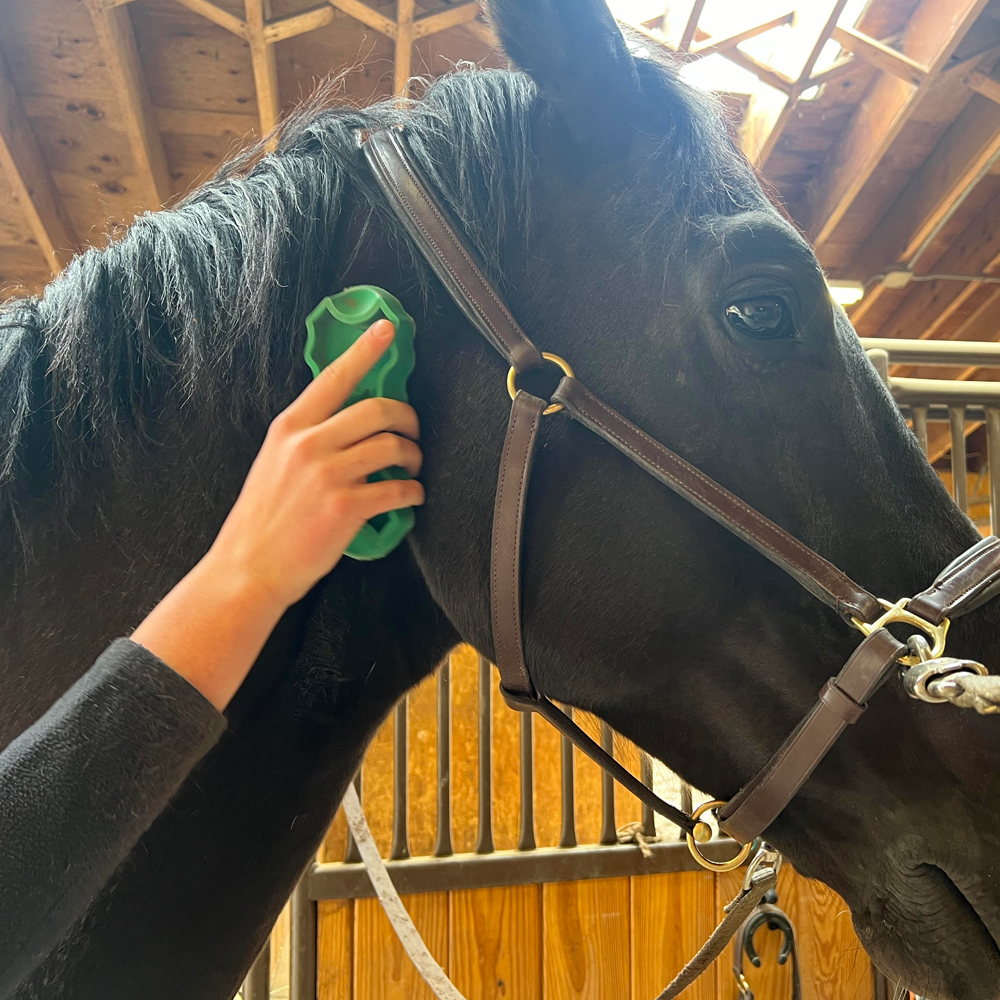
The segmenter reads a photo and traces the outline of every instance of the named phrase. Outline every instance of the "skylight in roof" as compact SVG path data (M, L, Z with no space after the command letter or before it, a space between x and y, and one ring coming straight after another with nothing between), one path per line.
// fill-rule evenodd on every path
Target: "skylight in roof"
M781 26L741 43L740 50L793 79L798 77L834 6L834 0L813 0L796 3L785 0L707 0L698 23L700 44L731 36L747 28L765 23L794 9L797 15L793 24ZM776 93L751 73L720 55L710 55L685 67L681 73L693 83L705 89L745 94ZM670 7L676 21L684 22L691 7L691 0L671 4L664 0L608 0L611 11L621 20L639 26L658 18ZM870 0L848 0L839 20L840 25L854 26ZM839 44L827 40L812 72L819 72L833 64L840 53Z

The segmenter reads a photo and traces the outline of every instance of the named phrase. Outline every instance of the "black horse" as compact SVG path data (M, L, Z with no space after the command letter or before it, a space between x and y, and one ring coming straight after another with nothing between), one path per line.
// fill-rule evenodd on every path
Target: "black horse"
M174 210L140 218L120 241L76 259L41 297L5 309L0 334L0 476L3 505L0 743L35 720L114 636L127 632L205 550L235 497L269 420L304 385L303 316L322 296L351 283L373 282L394 290L418 319L418 367L410 386L422 422L427 502L406 545L372 565L345 561L282 621L230 710L230 728L58 950L21 988L17 997L227 999L236 987L324 830L374 731L393 704L461 638L492 655L487 579L492 501L508 403L502 367L432 278L383 201L357 150L356 129L404 122L415 154L535 342L566 357L591 389L882 597L914 594L977 536L926 463L828 291L813 252L770 204L731 141L715 100L690 88L639 39L625 40L601 0L493 0L490 14L509 55L526 72L460 71L437 83L414 106L304 111L287 126L274 155L244 157ZM529 505L523 590L527 652L536 684L549 696L594 712L700 787L725 798L762 765L847 657L859 637L782 573L569 419L546 419ZM914 702L888 684L767 834L803 871L840 891L875 962L933 998L984 1000L1000 997L1000 732L995 721ZM992 605L955 625L953 647L997 668L1000 618Z

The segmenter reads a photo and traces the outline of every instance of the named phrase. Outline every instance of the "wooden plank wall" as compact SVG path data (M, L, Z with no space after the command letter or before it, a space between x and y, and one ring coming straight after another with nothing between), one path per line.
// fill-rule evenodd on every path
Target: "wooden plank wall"
M428 946L469 1000L652 1000L714 929L742 874L684 873L446 892L406 897L407 905ZM434 1000L405 956L376 899L320 902L318 938L318 1000ZM784 868L780 880L780 902L796 924L806 1000L870 1000L872 993L870 962L853 934L846 905L831 891ZM455 851L473 850L477 833L477 657L464 646L452 653L453 833ZM409 836L412 855L433 853L436 817L436 681L431 677L409 697ZM494 839L498 848L515 847L519 828L518 716L506 709L494 691L493 724ZM556 845L560 829L559 736L542 720L535 720L535 790L536 834L539 845ZM385 857L392 839L392 718L380 730L366 758L362 792L370 825ZM575 750L577 835L580 843L597 843L600 825L600 769ZM791 997L789 969L775 963L781 935L762 930L755 941L764 959L760 971L747 964L747 976L761 1000ZM690 1000L737 1000L729 954L684 996ZM346 844L346 825L339 813L320 854L320 860L342 860ZM638 801L616 788L616 821L620 824L641 817ZM636 771L639 758L634 748L620 740L616 754ZM282 980L275 978L271 996L281 996ZM596 735L596 721L584 717L582 724Z

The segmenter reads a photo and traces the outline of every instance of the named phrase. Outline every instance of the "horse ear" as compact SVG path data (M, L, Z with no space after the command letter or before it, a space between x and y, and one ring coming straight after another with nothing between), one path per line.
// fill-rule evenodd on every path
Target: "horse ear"
M604 0L488 0L489 18L509 58L533 78L541 93L561 118L574 142L597 153L604 160L626 155L635 132L631 119L641 94L635 64L622 35Z

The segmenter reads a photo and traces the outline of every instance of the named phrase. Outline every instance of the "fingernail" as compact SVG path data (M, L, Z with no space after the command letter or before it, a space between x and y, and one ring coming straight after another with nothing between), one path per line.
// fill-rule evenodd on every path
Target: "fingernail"
M380 340L385 340L390 338L394 332L394 328L391 322L387 320L379 320L371 327L369 332L373 339Z

